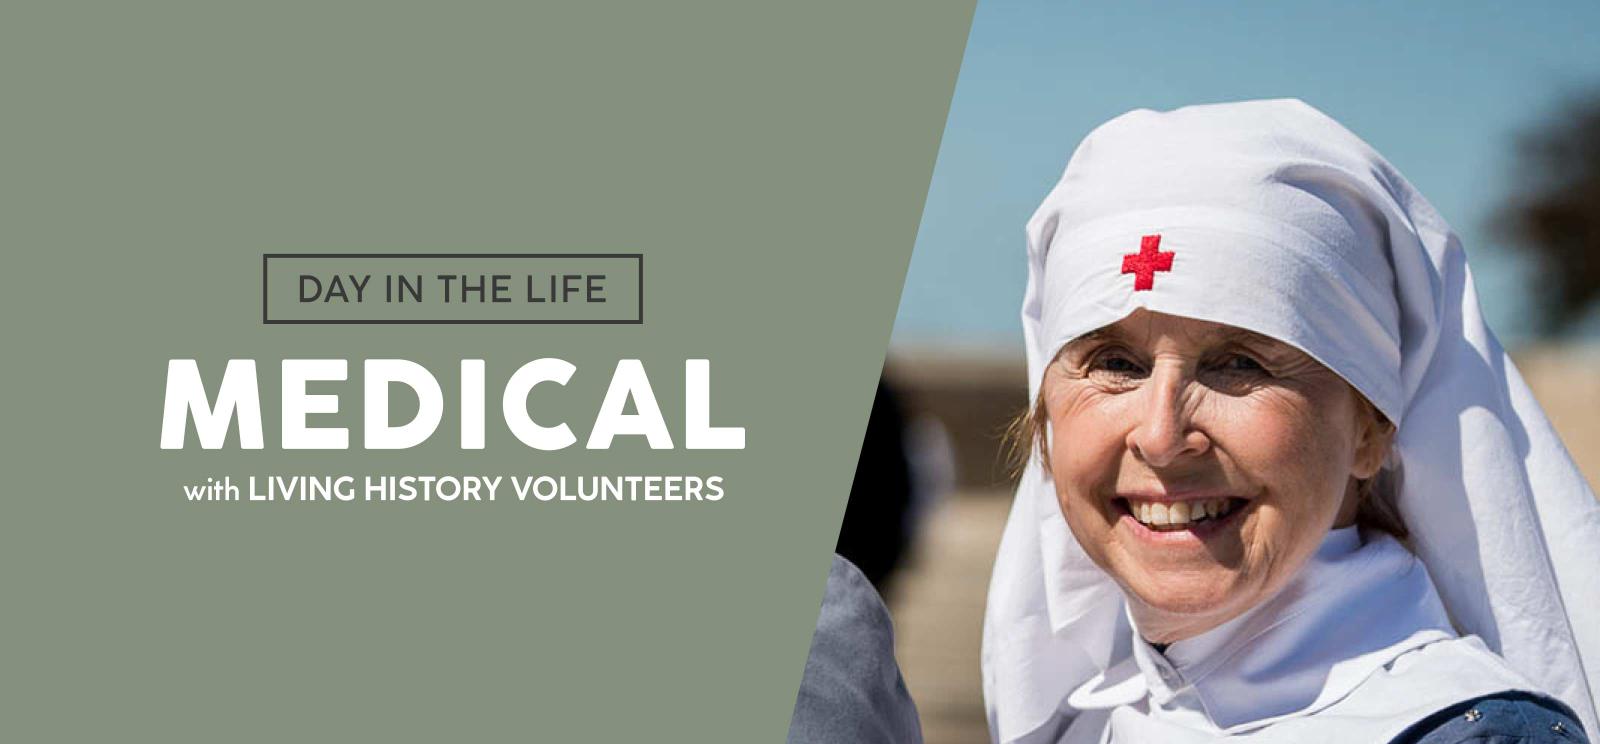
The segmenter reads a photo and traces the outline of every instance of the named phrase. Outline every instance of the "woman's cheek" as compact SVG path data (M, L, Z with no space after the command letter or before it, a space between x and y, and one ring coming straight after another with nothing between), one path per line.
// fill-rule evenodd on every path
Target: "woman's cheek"
M1267 478L1300 472L1329 454L1319 440L1329 428L1326 421L1321 420L1304 400L1282 393L1236 399L1233 403L1237 410L1228 417L1228 449L1239 459L1263 471L1260 475Z
M1051 411L1051 435L1050 462L1058 503L1071 531L1082 545L1100 547L1115 521L1115 515L1109 514L1109 504L1102 504L1099 495L1114 486L1120 462L1119 438L1112 429L1105 404L1113 400L1104 396L1096 397L1092 390L1060 390Z
M1052 476L1055 481L1059 500L1064 514L1075 518L1080 516L1092 507L1093 480L1090 466L1082 460L1086 453L1083 448L1071 446L1057 446L1052 454L1053 471ZM1057 436L1057 442L1063 442L1067 437Z
M1351 457L1349 435L1339 423L1344 413L1334 400L1319 406L1317 401L1285 393L1264 399L1250 401L1236 421L1229 452L1258 485L1264 488L1268 503L1260 527L1263 536L1317 531L1330 524L1343 492L1344 479L1339 477L1339 465Z

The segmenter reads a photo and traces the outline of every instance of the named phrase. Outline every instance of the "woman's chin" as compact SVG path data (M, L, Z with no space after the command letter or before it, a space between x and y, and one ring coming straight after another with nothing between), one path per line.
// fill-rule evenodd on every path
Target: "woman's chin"
M1198 626L1202 631L1238 614L1256 596L1255 572L1246 570L1242 536L1249 514L1242 514L1209 530L1155 530L1140 524L1124 512L1105 534L1094 536L1105 549L1094 554L1096 563L1116 580L1136 607L1135 617L1142 625L1159 617L1161 624L1185 629L1191 636Z
M1186 616L1205 618L1227 613L1228 609L1236 604L1241 588L1234 573L1214 566L1208 569L1140 571L1126 578L1124 589L1151 611L1176 618Z

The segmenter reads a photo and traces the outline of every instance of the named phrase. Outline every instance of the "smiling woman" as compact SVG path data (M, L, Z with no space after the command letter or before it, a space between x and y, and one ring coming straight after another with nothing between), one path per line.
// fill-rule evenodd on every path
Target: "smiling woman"
M1129 597L1129 608L1147 641L1167 644L1225 622L1282 588L1330 529L1354 524L1361 483L1377 474L1394 430L1349 384L1305 354L1284 343L1219 324L1139 310L1122 321L1068 343L1047 371L1039 406L1052 435L1046 456L1069 529L1094 562L1118 580Z
M1028 226L1030 271L1023 311L1032 404L1018 428L1025 468L995 566L984 632L984 681L992 734L998 742L1429 742L1558 732L1575 742L1593 724L1600 655L1600 595L1579 567L1600 564L1600 508L1480 315L1460 244L1432 208L1370 146L1300 101L1263 101L1126 114L1091 133ZM1458 730L1437 716L1462 704L1478 715L1495 709L1496 724ZM1534 727L1506 735L1505 719Z

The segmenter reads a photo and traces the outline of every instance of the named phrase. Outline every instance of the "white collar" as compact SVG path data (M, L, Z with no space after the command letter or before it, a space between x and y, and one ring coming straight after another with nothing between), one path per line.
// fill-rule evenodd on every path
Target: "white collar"
M1372 673L1405 651L1455 635L1423 565L1397 542L1386 535L1372 535L1364 542L1356 527L1332 530L1297 577L1274 597L1225 624L1159 652L1133 633L1133 654L1072 692L1067 704L1082 711L1138 704L1147 716L1220 735L1251 730L1285 718L1312 714L1345 697Z

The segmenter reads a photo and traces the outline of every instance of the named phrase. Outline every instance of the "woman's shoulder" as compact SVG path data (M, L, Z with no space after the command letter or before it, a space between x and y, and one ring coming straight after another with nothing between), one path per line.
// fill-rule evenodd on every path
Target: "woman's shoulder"
M1470 742L1517 744L1578 744L1589 741L1574 715L1561 703L1546 696L1523 692L1501 692L1454 704L1420 721L1394 740L1391 744L1463 744Z

